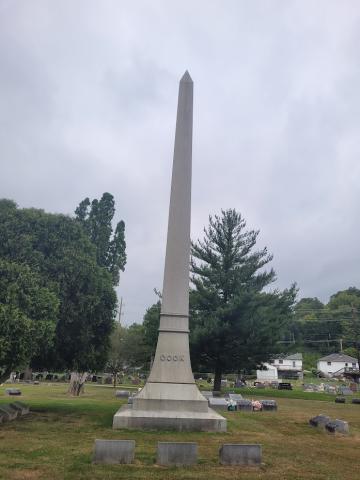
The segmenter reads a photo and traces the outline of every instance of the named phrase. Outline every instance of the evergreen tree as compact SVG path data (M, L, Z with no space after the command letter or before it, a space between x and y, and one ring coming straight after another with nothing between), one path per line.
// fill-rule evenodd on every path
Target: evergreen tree
M254 251L259 231L246 230L246 221L233 209L220 212L220 216L209 217L209 226L204 231L204 239L192 244L192 257L191 264L193 289L191 293L191 323L192 361L199 367L210 369L215 373L214 389L219 390L221 386L221 377L224 372L254 367L258 364L267 360L279 349L277 343L284 327L290 319L297 290L294 285L289 289L282 292L276 290L264 293L264 289L275 280L275 271L263 269L272 259L266 248Z

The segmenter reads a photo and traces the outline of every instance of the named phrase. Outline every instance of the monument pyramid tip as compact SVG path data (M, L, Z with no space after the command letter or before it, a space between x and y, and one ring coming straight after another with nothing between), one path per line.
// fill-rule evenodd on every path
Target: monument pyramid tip
M189 70L186 70L180 81L183 82L193 82L191 77L188 71Z

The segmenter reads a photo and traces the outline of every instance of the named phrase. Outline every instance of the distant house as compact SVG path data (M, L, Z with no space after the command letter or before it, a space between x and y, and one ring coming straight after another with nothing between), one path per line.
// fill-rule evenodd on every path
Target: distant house
M266 362L264 365L268 370L257 370L257 379L260 381L268 381L275 380L279 378L302 378L303 376L302 353L294 353L296 354L287 355L283 354L273 358L268 365Z
M266 382L277 381L278 379L278 373L277 368L272 365L268 363L264 363L263 366L267 369L265 370L258 370L256 371L257 375L257 380L261 382Z
M279 378L302 378L303 374L303 359L301 353L294 353L296 354L284 355L280 355L274 358L270 361L271 365L277 368Z
M334 353L327 356L320 358L317 363L317 370L322 373L326 375L332 376L338 374L342 372L346 369L359 369L359 365L357 359L342 353Z

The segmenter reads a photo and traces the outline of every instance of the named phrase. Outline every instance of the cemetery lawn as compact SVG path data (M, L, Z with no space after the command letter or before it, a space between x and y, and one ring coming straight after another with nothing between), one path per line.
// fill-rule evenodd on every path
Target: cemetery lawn
M13 400L20 400L30 405L32 412L29 416L4 424L0 424L0 478L11 480L44 480L135 479L139 480L172 479L193 479L216 480L224 479L265 480L298 479L315 480L353 480L360 477L360 405L334 404L334 397L320 394L309 394L308 399L294 398L294 392L283 391L276 399L279 407L278 412L259 412L253 413L223 412L228 419L228 433L195 433L155 432L112 430L112 417L122 403L114 397L114 388L105 386L87 385L85 394L78 399L66 396L67 385L62 384L50 385L20 385L23 395L19 398L5 396L5 387L0 387L0 403L7 403ZM192 441L198 443L199 464L193 467L181 468L167 468L154 465L157 441ZM92 465L91 460L93 445L95 439L132 439L136 441L135 461L134 465ZM222 466L218 464L218 448L223 443L261 443L263 450L263 464L261 468L251 467L243 468ZM348 421L351 432L349 436L333 435L316 430L308 425L309 418L321 413ZM261 391L262 398L275 398L271 390Z

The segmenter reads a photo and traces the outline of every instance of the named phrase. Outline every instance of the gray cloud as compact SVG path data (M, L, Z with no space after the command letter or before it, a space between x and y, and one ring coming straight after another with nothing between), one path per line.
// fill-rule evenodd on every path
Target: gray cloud
M358 51L360 40L360 7L358 1L255 1L172 1L101 2L85 0L54 2L35 0L31 2L0 0L0 128L1 196L15 199L23 207L34 206L57 212L71 213L84 197L99 197L105 190L115 194L118 218L125 219L129 261L118 290L125 303L124 322L140 321L146 307L154 301L153 287L161 288L164 256L178 82L184 70L188 68L195 82L193 195L192 237L200 236L209 214L231 206L240 210L251 228L260 228L260 245L266 245L273 254L279 289L298 281L301 295L318 296L323 300L336 291L359 283L359 191L360 65Z

